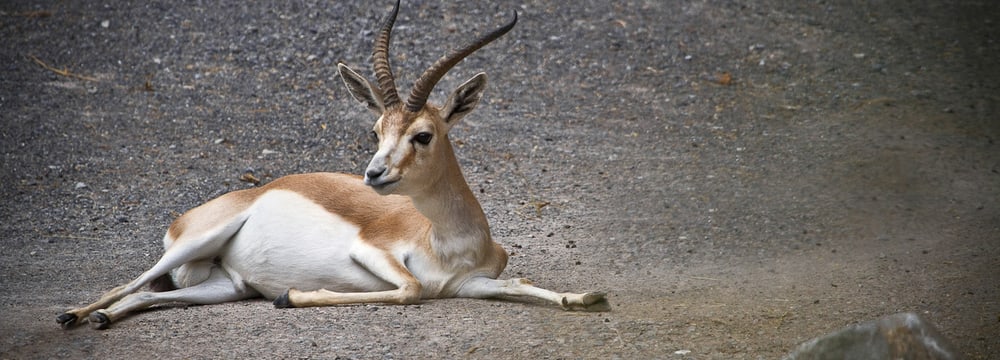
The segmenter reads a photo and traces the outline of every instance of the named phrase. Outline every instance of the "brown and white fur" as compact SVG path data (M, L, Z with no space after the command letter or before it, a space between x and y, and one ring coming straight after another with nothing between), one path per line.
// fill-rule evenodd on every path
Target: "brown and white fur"
M378 88L342 63L338 69L352 95L379 116L372 130L378 139L378 149L367 168L365 177L332 173L299 174L281 178L261 187L231 192L192 209L174 221L164 238L165 253L153 267L127 284L113 289L93 304L63 313L56 319L65 329L87 320L101 330L133 311L166 302L211 304L264 296L278 307L300 307L366 303L414 304L424 299L459 297L486 298L525 296L542 299L567 309L608 310L604 293L559 293L536 287L524 279L496 280L507 264L507 252L492 240L485 214L464 179L447 135L449 130L478 104L486 84L486 74L479 73L458 87L442 107L425 104L432 87L455 64L470 53L511 30L518 18L473 43L442 58L421 76L404 106L397 96L386 53L399 2L382 27L373 55ZM158 292L135 292L148 283Z

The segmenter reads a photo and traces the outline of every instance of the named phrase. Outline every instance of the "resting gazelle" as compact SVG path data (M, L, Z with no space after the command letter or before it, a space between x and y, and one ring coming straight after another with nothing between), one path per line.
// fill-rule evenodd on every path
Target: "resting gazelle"
M350 93L379 116L373 128L379 146L362 177L331 172L284 176L262 187L230 192L191 210L174 221L164 238L165 253L153 267L127 284L113 289L93 304L61 314L56 320L65 328L71 328L86 318L96 329L103 329L133 311L166 302L211 304L264 296L280 308L366 303L414 304L424 299L457 297L484 298L527 296L546 300L567 309L608 310L604 293L559 293L535 287L525 279L496 280L506 266L507 252L492 240L486 216L464 179L447 135L449 130L478 104L486 85L486 74L479 73L458 87L441 108L425 103L435 85L457 62L512 29L517 21L517 12L509 23L440 59L419 77L404 105L399 99L388 60L389 40L399 5L398 0L377 36L372 60L378 87L342 63L337 67ZM155 292L135 292L148 283Z

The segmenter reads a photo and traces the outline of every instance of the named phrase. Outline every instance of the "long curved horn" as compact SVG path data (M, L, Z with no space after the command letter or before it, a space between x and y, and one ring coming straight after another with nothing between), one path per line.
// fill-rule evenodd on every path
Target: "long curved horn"
M383 94L383 103L385 108L390 108L396 106L400 101L398 96L394 79L389 63L388 56L388 50L391 37L391 32L397 15L400 2L397 1L391 13L384 21L378 36L376 40L373 52L373 67L378 85Z
M488 34L485 35L464 47L453 51L438 60L420 76L413 86L411 93L406 102L406 107L409 112L419 112L425 105L430 94L434 87L438 82L450 69L467 56L489 43L503 35L513 28L518 19L517 11L513 11L513 18L510 22Z

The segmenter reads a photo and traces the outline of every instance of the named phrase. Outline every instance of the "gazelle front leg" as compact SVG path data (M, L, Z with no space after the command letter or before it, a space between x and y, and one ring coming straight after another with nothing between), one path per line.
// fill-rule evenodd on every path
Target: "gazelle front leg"
M378 303L411 304L417 303L421 298L422 287L418 279L413 276L404 265L389 253L383 250L365 245L360 245L353 248L350 255L353 260L381 279L396 286L395 290L367 292L345 293L331 291L324 289L312 291L299 291L295 289L291 289L274 300L274 305L279 308L327 306L366 303Z
M500 280L483 277L477 277L468 280L458 292L458 297L479 298L493 298L505 296L527 296L549 301L560 306L565 310L598 311L610 311L610 306L606 299L606 294L602 292L574 293L559 293L549 290L533 286L529 280L520 278L504 280Z

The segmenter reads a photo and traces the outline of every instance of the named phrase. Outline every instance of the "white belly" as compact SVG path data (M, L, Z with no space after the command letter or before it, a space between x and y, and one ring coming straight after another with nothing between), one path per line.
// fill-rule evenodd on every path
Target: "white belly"
M274 298L290 288L306 291L320 289L343 292L361 292L387 290L394 286L379 279L350 259L349 251L359 240L359 228L302 196L290 191L271 190L257 200L248 219L222 252L222 265L240 276L243 282L268 298Z

